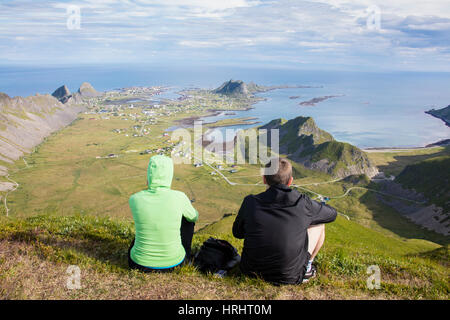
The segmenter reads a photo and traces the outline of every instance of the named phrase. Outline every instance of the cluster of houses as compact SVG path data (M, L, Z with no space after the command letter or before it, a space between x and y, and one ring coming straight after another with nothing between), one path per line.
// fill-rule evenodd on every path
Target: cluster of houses
M153 154L153 153L160 154L164 154L169 153L173 150L173 146L165 146L167 147L163 147L151 149L147 149L139 153L140 155Z
M132 95L156 95L161 93L164 91L164 87L160 86L156 86L154 87L133 87L125 88L118 90L111 91L107 92L106 96L109 97L126 97Z
M227 171L230 173L234 173L238 172L236 165L232 165L230 170ZM225 170L224 166L220 164L219 164L215 166L219 171ZM195 164L194 162L194 167L198 168L203 166L203 163L201 162L196 162ZM216 171L212 171L211 174L212 175L216 175L217 173Z

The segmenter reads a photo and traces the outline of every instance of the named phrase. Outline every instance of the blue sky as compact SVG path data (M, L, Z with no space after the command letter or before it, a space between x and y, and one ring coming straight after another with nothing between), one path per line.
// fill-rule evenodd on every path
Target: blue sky
M18 0L14 1L0 1L0 60L7 65L63 65L116 63L218 65L246 65L312 69L450 71L450 0L423 1L409 0L374 1L358 0L312 0L308 1L286 0L277 1L261 0L162 0L36 1ZM68 29L67 24L67 8L70 4L80 8L80 29Z

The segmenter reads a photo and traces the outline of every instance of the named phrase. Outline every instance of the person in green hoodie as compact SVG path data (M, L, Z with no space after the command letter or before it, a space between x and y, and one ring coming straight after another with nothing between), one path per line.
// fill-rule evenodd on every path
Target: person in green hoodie
M136 234L128 252L128 260L130 268L146 272L163 271L171 271L177 266L190 258L191 245L194 229L194 225L198 218L198 213L184 193L170 188L173 176L173 162L171 158L161 155L152 156L149 162L147 176L148 188L133 195L128 200L135 224Z

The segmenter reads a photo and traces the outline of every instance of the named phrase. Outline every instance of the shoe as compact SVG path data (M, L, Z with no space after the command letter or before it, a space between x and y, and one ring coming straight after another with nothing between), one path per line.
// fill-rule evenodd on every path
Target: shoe
M303 278L302 283L306 283L311 279L317 276L317 270L314 264L312 264L311 267L311 269L304 274Z

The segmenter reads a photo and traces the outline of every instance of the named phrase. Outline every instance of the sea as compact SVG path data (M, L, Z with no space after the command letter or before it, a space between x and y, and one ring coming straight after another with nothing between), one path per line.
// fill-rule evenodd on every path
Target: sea
M221 66L173 66L131 65L85 65L81 66L36 67L32 66L0 66L0 91L12 97L51 93L62 85L67 85L72 92L76 91L82 82L89 82L99 91L111 90L134 86L154 86L158 85L170 87L163 97L174 99L178 97L177 92L187 88L199 88L212 89L231 79L266 85L306 86L308 88L293 88L273 90L257 94L265 100L254 104L252 109L245 111L238 111L233 115L222 112L212 117L204 118L206 122L238 117L252 117L262 125L276 118L290 119L300 116L312 117L320 128L332 134L337 140L350 143L362 148L422 147L431 143L450 138L450 129L444 122L424 112L433 108L443 108L450 104L450 73L334 71L289 69L285 68ZM301 102L324 96L336 96L310 106L301 106ZM247 128L255 125L232 126L234 130ZM223 131L227 128L219 128Z

